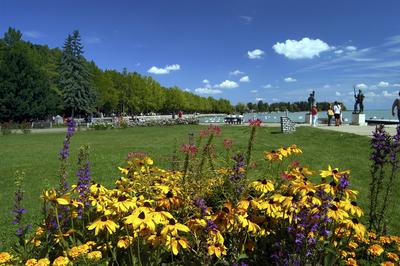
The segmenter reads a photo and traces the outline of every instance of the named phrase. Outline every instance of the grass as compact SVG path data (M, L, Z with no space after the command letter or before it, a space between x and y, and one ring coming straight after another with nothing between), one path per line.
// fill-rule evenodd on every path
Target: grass
M0 137L0 186L3 190L0 194L0 251L9 248L15 239L13 234L15 229L11 224L12 218L13 195L15 187L13 181L15 171L20 170L26 173L24 185L25 193L23 204L28 211L26 215L27 221L31 223L39 222L41 202L39 197L44 187L58 186L58 172L59 162L56 155L61 149L65 133L47 133L45 134L13 135ZM156 165L163 167L170 167L172 154L174 147L188 142L188 133L197 132L204 127L198 126L174 126L172 127L145 127L103 131L85 131L77 132L72 138L71 144L70 167L70 183L75 182L75 178L77 155L79 147L84 144L89 144L91 148L90 157L92 174L95 181L111 186L119 174L117 167L124 164L124 160L128 152L141 151L148 153L154 160ZM306 127L300 127L296 133L287 135L280 134L278 128L261 127L257 133L256 142L253 153L253 159L262 162L262 152L293 144L297 144L303 151L303 155L298 158L300 162L308 165L314 170L326 169L329 164L342 170L350 168L352 176L352 187L359 191L359 204L366 210L368 202L370 176L369 171L370 164L369 159L369 138L351 134L328 131ZM221 150L223 139L229 138L234 140L234 149L244 151L247 146L249 127L242 127L222 126L222 136L216 138L217 150ZM400 228L393 222L400 219L400 214L392 208L390 213L393 218L390 227L392 233L400 234ZM396 196L400 196L399 190Z

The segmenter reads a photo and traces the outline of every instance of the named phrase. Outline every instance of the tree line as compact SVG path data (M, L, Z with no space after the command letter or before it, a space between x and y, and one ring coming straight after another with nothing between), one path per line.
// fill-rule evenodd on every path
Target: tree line
M309 111L309 103L306 101L299 101L291 103L292 102L275 102L270 104L261 100L255 103L249 102L247 104L239 103L235 105L235 111L240 113L249 112L276 112L281 111L279 112L285 111L294 112ZM326 102L316 102L317 109L321 111L326 111L332 103ZM343 104L343 110L346 110L346 108Z
M153 112L168 114L174 112L182 111L186 112L223 113L231 112L233 108L229 100L204 97L183 90L175 86L170 88L163 87L151 77L142 75L136 72L109 70L102 70L92 61L87 61L83 55L84 51L79 32L75 31L67 37L62 48L50 48L46 45L39 45L23 40L21 32L13 28L9 28L0 41L0 122L9 121L20 122L26 120L46 119L56 114L61 114L65 116L85 116L101 112L105 114L135 114Z

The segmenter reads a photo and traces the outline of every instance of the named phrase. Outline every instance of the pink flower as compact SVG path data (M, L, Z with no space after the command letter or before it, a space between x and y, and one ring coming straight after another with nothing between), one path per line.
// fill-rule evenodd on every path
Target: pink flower
M249 121L248 121L251 127L252 126L260 126L262 122L259 118L255 119L249 119Z
M216 135L220 135L221 131L221 128L219 126L209 125L208 130L208 132L212 134L212 133Z
M223 144L225 149L227 149L227 150L232 148L233 144L233 140L229 139L224 139Z
M208 130L200 130L199 132L199 136L202 137L204 137L208 136L209 133Z
M182 152L188 154L193 154L197 153L197 149L195 145L185 144L184 143L181 147Z

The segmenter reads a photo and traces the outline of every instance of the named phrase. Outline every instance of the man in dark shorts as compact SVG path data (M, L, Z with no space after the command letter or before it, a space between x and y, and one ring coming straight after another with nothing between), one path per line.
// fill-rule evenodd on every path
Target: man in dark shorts
M396 99L395 100L393 103L392 108L392 115L395 116L395 108L397 108L397 114L399 122L400 124L400 91L399 93L399 97Z

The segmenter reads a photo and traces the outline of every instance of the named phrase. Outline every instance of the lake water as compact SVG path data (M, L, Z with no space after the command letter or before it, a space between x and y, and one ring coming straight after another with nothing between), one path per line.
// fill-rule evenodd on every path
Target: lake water
M287 114L284 112L274 112L270 113L250 113L244 114L244 120L245 122L252 118L260 118L263 122L278 123L280 122L280 117ZM395 117L392 116L391 110L365 110L366 119L374 118L379 119L384 119L397 120L397 116ZM204 116L200 118L200 122L207 123L223 123L225 115L216 115L214 116ZM296 122L301 123L305 123L305 114L308 112L296 112L290 113L289 111L288 115L290 119ZM350 123L352 118L352 111L344 111L343 114L344 123ZM326 111L322 111L317 114L319 119L323 118L327 118Z

